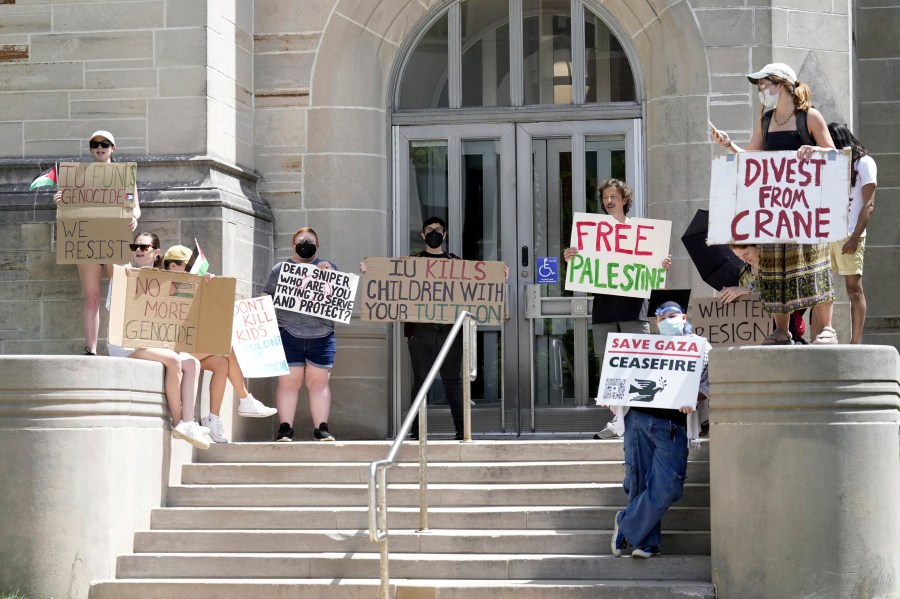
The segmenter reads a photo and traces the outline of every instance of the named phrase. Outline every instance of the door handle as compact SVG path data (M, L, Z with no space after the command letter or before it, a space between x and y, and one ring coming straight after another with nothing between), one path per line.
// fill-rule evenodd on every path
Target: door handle
M528 246L522 246L521 251L521 263L522 267L527 267L529 264L529 257Z

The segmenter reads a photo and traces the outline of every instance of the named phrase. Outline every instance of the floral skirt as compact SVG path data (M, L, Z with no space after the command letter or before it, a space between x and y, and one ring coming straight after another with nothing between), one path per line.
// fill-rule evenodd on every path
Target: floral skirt
M832 275L829 250L829 245L825 244L759 244L759 264L757 282L757 291L765 309L771 313L787 314L799 309L811 307L821 303L831 303L834 299Z

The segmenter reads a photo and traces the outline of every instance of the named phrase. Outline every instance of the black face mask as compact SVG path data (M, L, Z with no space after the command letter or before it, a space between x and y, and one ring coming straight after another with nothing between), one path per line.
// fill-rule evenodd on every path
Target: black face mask
M437 249L442 245L444 238L443 234L433 230L425 234L425 241L428 246L433 249Z
M306 259L312 258L316 253L317 249L316 245L306 240L304 240L299 243L295 245L295 251L301 258Z

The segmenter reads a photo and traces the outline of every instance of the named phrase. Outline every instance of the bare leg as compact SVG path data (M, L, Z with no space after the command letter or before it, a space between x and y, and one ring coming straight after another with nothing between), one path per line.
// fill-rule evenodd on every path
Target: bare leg
M202 357L196 356L200 360L201 368L211 372L211 376L209 389L210 399L210 413L219 416L224 397L225 390L228 377L228 369L229 365L228 361L224 356L216 355L209 355Z
M97 264L78 264L77 268L81 284L84 301L83 308L83 327L86 346L92 353L96 353L100 319L99 313L103 267Z
M861 275L847 275L845 278L846 289L851 303L851 321L852 325L851 336L851 344L857 344L861 343L861 338L864 327L867 310L867 306L863 288Z
M812 327L813 329L811 337L815 339L824 327L832 327L833 308L833 304L832 302L816 304L812 309Z
M298 399L298 395L304 379L305 366L289 366L289 374L279 376L275 396L275 402L278 413L279 421L283 423L288 423L292 428L294 421Z
M309 399L310 413L314 428L323 422L327 422L330 414L331 396L329 383L330 369L316 367L309 364L306 369L306 373L305 380L309 395Z
M190 421L194 421L194 408L196 397L198 383L201 370L199 360L187 353L178 354L180 360L182 373L183 373L181 385L181 401L182 420Z
M177 353L167 349L155 348L142 348L134 351L129 357L143 360L161 362L164 366L164 386L168 408L173 422L176 426L182 419L182 399L181 390L183 377L181 367L181 362Z
M775 320L776 328L780 329L786 332L789 330L790 314L773 313L772 315Z
M246 398L249 394L249 392L245 384L244 377L234 352L233 349L231 353L228 357L228 379L240 399Z

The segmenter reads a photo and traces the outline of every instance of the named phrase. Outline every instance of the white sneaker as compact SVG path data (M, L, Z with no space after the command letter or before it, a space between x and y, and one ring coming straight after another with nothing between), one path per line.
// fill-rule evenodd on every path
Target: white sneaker
M598 433L594 435L594 440L600 440L613 439L619 436L618 435L612 422L608 422L605 428Z
M209 441L204 436L196 422L182 420L172 431L173 436L184 440L196 447L203 450L209 449L210 445Z
M224 436L224 429L221 420L219 416L211 413L208 416L201 418L201 424L208 429L210 438L217 443L229 443L228 439Z
M238 414L243 417L258 418L263 418L272 416L277 413L277 409L268 407L258 400L254 398L250 393L247 397L240 399Z

